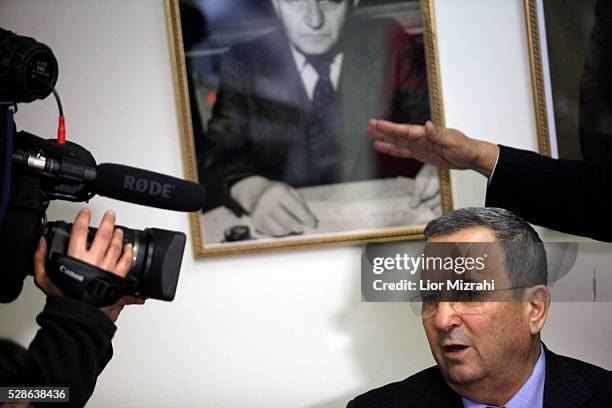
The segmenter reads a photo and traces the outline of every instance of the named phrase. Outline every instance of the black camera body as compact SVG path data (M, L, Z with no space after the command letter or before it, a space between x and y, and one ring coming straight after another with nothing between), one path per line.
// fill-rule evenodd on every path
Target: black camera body
M126 278L122 279L113 274L66 256L72 224L61 221L48 222L43 233L48 243L47 265L49 265L48 272L55 282L61 282L62 289L70 296L98 306L114 303L121 296L127 294L170 301L174 299L186 238L184 234L155 228L148 228L144 230L135 230L120 226L116 226L124 231L124 244L131 243L134 249L134 262ZM89 246L93 240L96 232L96 228L90 228L87 241Z
M39 238L44 235L48 243L47 271L54 283L67 295L98 306L110 305L123 295L128 294L164 300L174 300L186 238L184 233L153 228L138 230L122 227L125 243L132 243L134 248L134 264L127 277L123 278L72 258L66 255L71 225L63 221L47 222L45 213L51 200L88 201L97 193L141 204L183 211L193 211L202 207L204 199L203 187L186 181L125 166L109 164L99 166L90 152L76 143L47 140L26 132L17 132L13 117L17 103L44 99L52 92L56 94L61 115L61 103L54 89L58 71L57 62L50 48L31 38L20 36L0 28L0 181L2 185L0 200L0 259L5 263L0 269L0 302L10 302L20 294L26 274L33 274L33 257ZM115 196L100 191L121 190L121 180L135 179L132 174L138 175L140 180L149 176L151 183L161 179L167 194L163 197L139 197L152 191L131 191ZM172 204L181 199L170 195L174 192L181 192L197 200L189 209ZM90 229L90 244L96 229Z

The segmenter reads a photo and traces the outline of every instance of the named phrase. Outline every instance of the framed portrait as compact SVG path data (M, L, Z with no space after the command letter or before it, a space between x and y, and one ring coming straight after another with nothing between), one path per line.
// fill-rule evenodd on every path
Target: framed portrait
M581 160L597 164L609 161L612 157L612 96L609 82L612 78L610 44L612 29L612 3L604 0L584 0L577 2L566 2L559 0L525 0L525 5L534 99L540 153L559 158Z
M421 238L426 222L452 209L449 173L413 160L397 158L377 153L367 135L368 118L423 125L427 119L444 126L433 7L432 0L165 0L186 177L206 186L207 196L204 211L191 215L195 257L200 257L293 248Z

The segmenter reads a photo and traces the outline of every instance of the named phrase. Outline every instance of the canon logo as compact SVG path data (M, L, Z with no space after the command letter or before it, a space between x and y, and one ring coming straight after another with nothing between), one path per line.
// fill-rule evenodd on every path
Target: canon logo
M136 178L132 176L126 175L124 179L123 187L125 190L134 191L147 194L153 196L160 196L166 198L171 198L172 190L176 187L170 183L162 183L152 180L141 178Z
M80 282L83 282L84 278L83 276L75 272L64 265L60 265L59 270L64 274Z

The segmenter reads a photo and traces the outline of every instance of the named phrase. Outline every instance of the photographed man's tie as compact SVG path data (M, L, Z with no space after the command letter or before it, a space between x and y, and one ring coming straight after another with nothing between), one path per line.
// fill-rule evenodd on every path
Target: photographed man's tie
M319 77L314 90L311 108L308 118L307 134L308 152L308 161L310 169L310 178L314 184L327 184L332 183L337 179L340 160L340 145L339 141L340 127L342 123L339 97L333 86L330 76L331 63L333 59L328 57L311 57L308 61L316 71Z

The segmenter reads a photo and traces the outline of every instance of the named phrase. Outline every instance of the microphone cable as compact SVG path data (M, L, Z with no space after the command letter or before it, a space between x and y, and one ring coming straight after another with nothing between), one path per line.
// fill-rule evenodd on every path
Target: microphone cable
M58 106L59 114L58 125L57 136L57 140L58 144L65 144L66 140L65 118L64 115L62 103L59 94L53 86L49 85L50 88L55 98L56 102Z
M39 79L34 79L38 82L48 87L48 88L53 94L55 98L58 108L59 114L57 136L57 143L63 145L66 141L66 136L65 119L64 115L63 106L59 94L53 85L50 84Z

